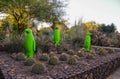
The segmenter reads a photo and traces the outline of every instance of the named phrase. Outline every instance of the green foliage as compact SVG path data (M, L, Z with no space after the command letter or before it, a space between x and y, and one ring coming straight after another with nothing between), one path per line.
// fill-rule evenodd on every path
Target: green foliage
M15 24L17 27L17 31L22 32L26 27L30 25L30 23L33 18L37 18L40 21L50 22L59 21L64 14L65 14L64 10L63 8L67 5L63 1L55 0L8 0L10 1L6 0L0 0L0 12L2 12L6 14L9 14L11 19L9 19L10 23Z
M77 64L77 58L74 56L70 56L70 58L68 60L68 64L73 65Z
M16 55L16 60L21 61L26 59L26 55L25 57L24 53L21 53L21 52Z
M43 74L46 70L46 68L44 64L40 62L35 62L32 68L32 71L30 72L37 74Z
M60 61L67 61L68 59L68 55L64 53L62 53L59 58Z
M110 33L114 33L116 30L116 26L112 23L111 25L107 25L103 24L99 27L99 29L101 32L109 34Z
M32 66L33 65L35 61L34 58L27 58L27 60L25 62L25 66Z
M69 50L68 49L67 54L72 55L74 55L74 51L73 50Z
M51 65L56 65L60 62L59 61L57 56L52 56L51 58L50 56L49 63Z
M104 55L108 52L103 48L101 48L100 47L99 52L98 54L103 56Z
M43 53L40 57L40 60L44 61L48 61L49 57L48 55Z

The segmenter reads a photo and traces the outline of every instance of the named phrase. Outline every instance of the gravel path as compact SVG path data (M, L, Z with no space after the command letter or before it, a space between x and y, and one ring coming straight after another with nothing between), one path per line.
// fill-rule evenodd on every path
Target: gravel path
M106 79L120 79L120 68L111 75Z

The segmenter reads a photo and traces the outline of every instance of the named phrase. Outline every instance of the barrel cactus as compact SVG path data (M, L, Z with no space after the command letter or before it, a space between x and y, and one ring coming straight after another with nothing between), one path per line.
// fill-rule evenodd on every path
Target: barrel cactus
M40 60L44 61L48 61L49 57L47 54L43 54L40 56Z
M68 59L68 55L64 53L62 53L59 58L60 61L67 61Z
M32 66L33 65L35 61L34 58L30 57L31 58L27 58L27 60L25 62L25 66Z
M68 64L73 65L77 64L77 58L74 56L70 56L70 58L68 60Z
M19 61L25 60L26 58L25 54L20 52L20 54L19 52L16 56L16 59Z
M57 65L59 62L58 58L56 57L58 56L52 56L51 58L50 56L49 63L51 65Z
M41 62L35 62L32 68L32 71L30 72L37 74L43 74L46 70L46 69L45 65Z

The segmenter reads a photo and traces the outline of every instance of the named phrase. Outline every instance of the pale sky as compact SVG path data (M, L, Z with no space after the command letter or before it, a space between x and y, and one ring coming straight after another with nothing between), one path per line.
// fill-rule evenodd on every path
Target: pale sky
M83 18L83 20L84 22L89 21L96 21L98 23L102 23L109 24L114 23L117 27L117 28L120 33L120 0L68 0L69 2L68 7L67 5L66 11L67 13L65 18L69 19L70 26L71 25L73 25L75 21L75 20L79 20L82 16Z

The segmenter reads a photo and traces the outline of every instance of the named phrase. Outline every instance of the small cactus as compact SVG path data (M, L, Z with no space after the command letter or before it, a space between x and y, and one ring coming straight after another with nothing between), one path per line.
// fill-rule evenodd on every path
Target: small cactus
M68 60L68 64L73 65L75 65L77 62L77 58L75 56L71 56Z
M108 50L108 53L113 54L111 53L115 53L115 50L111 48Z
M103 56L104 55L106 54L106 50L104 48L100 48L99 51L99 53L98 54Z
M94 55L90 53L85 57L88 59L94 59Z
M56 56L55 52L50 52L49 57L51 57Z
M63 53L59 58L60 61L67 61L68 57L67 54Z
M34 64L35 60L33 58L29 58L25 61L25 65L28 66L32 66Z
M43 54L40 56L40 60L44 61L48 61L49 58L47 54Z
M82 57L83 57L83 52L82 51L78 51L77 56Z
M69 50L68 52L67 50L67 54L71 55L75 55L74 54L73 50Z
M46 70L46 68L44 64L40 62L37 62L33 65L32 70L31 72L37 74L43 74Z
M25 57L24 53L18 53L16 57L17 60L20 61L25 60L26 59L26 55Z
M50 56L49 63L51 65L55 65L59 63L59 61L57 57L56 56L52 56L51 58Z

